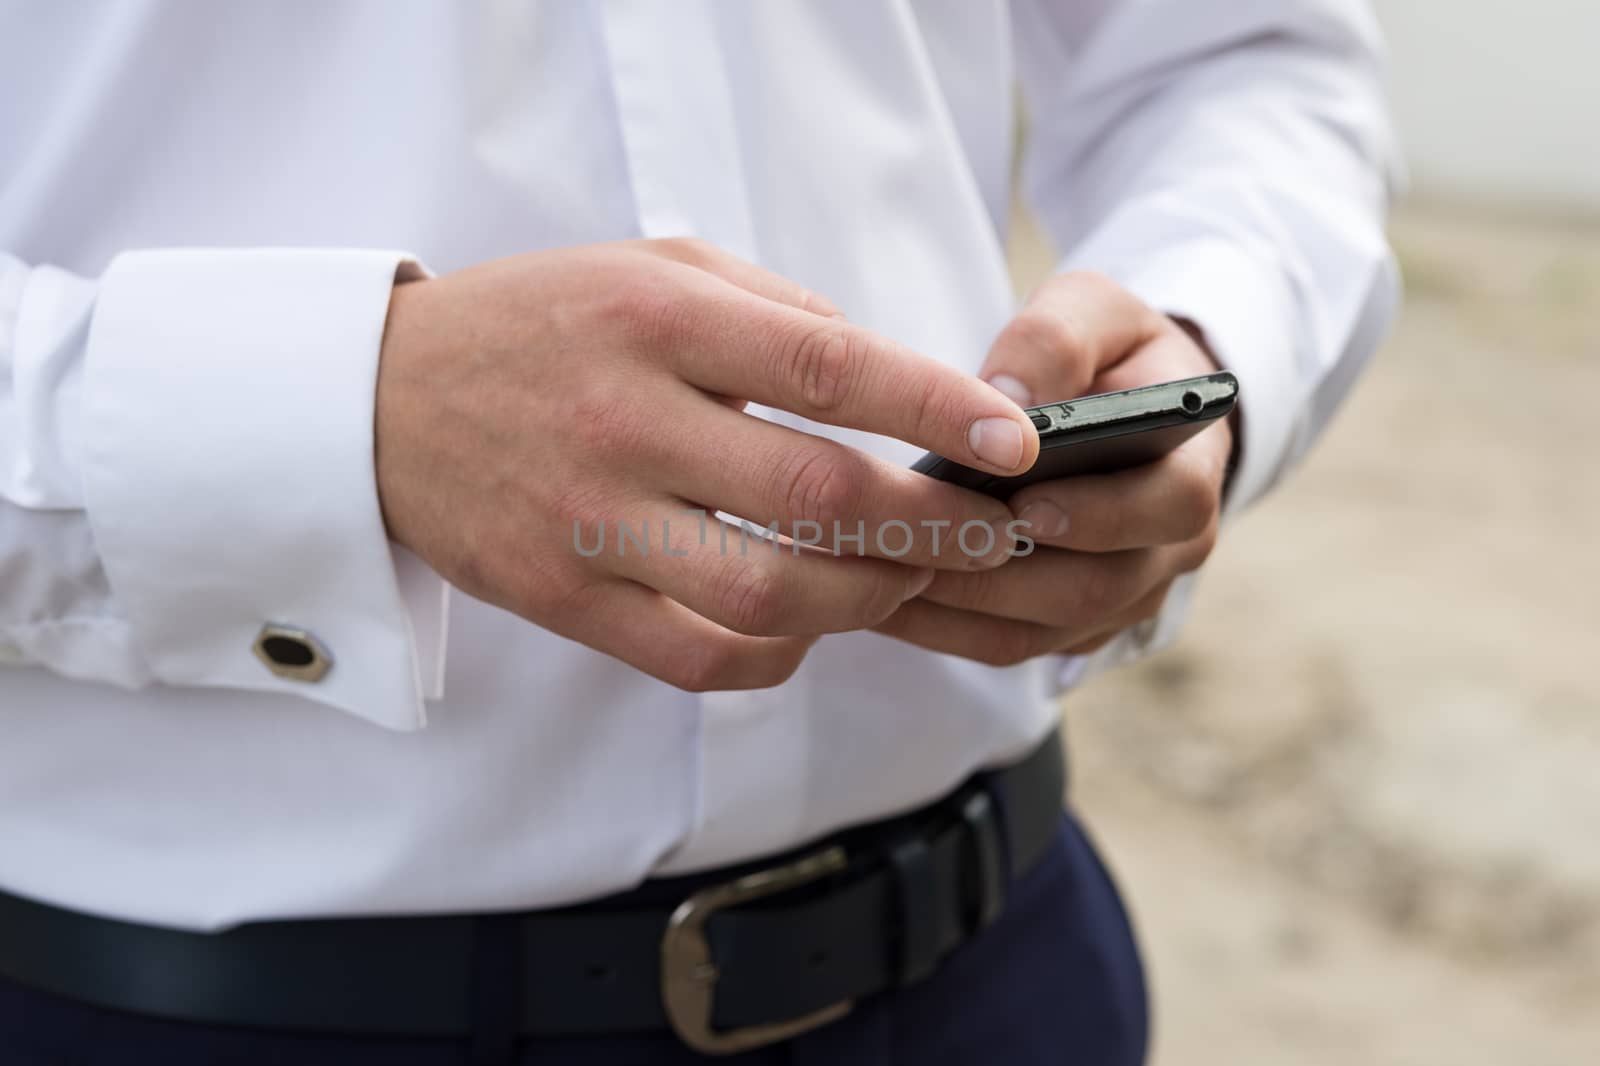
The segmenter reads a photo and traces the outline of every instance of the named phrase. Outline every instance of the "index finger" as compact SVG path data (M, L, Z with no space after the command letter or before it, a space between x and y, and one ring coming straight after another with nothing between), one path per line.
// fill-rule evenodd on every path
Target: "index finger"
M743 398L820 422L894 437L990 472L1013 475L1031 467L1038 455L1038 433L1018 405L988 384L864 328L839 319L824 319L724 284L689 311L655 318L671 322L675 336L665 337L667 354L679 376L706 391Z

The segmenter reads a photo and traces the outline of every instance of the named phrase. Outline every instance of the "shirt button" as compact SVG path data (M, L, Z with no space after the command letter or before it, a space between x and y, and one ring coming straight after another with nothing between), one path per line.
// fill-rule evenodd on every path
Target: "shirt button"
M304 630L296 627L268 623L260 630L253 647L254 653L273 674L284 679L308 682L319 682L327 673L333 664L332 656L316 637Z

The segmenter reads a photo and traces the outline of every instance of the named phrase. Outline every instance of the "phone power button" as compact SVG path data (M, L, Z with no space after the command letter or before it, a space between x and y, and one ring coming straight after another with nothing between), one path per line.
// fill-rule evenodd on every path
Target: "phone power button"
M1051 422L1048 416L1041 414L1036 414L1030 417L1035 428L1042 431L1050 428Z

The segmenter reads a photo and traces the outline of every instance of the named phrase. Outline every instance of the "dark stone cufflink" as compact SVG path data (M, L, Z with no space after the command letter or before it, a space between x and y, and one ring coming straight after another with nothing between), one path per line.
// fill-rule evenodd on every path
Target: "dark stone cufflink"
M286 679L313 683L321 680L333 666L332 656L316 637L305 630L295 627L268 623L260 630L253 647L254 653L274 675Z

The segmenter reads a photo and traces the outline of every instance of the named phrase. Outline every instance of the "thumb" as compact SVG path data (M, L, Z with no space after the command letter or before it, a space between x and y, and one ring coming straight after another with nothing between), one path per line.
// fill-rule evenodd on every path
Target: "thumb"
M1091 273L1069 273L1052 277L1038 287L992 345L979 376L1023 407L1083 396L1100 371L1116 363L1158 335L1162 319L1143 302L1109 279Z

